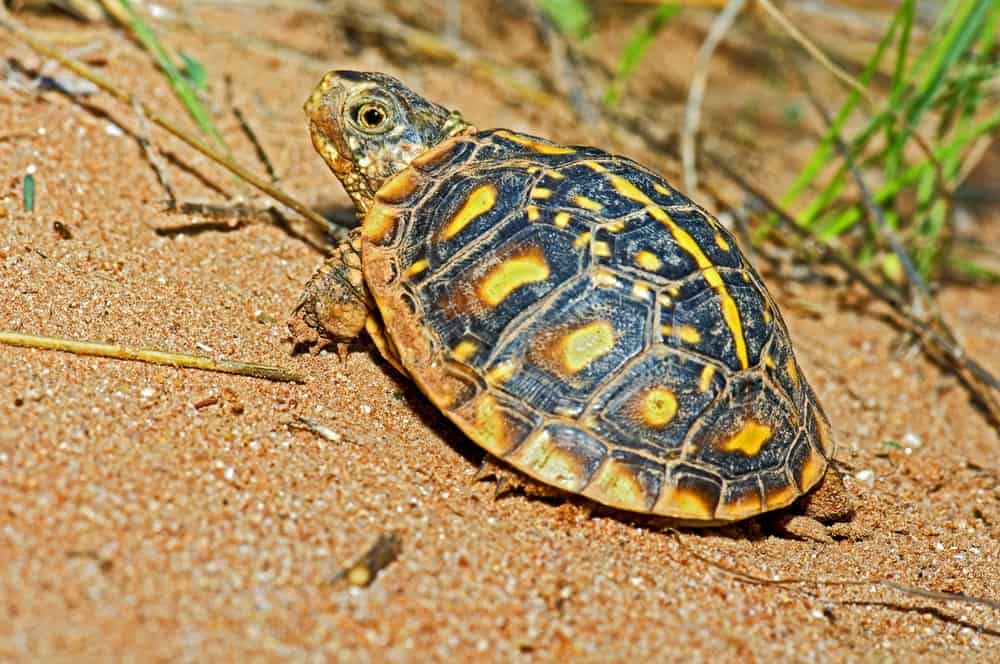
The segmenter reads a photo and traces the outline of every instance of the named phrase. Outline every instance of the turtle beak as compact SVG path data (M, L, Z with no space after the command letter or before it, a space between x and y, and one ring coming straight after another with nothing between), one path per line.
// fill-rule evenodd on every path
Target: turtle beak
M340 134L338 123L345 93L339 72L329 72L323 78L310 95L302 108L309 120L310 134L314 147L335 174L339 176L350 172L354 166L337 144Z

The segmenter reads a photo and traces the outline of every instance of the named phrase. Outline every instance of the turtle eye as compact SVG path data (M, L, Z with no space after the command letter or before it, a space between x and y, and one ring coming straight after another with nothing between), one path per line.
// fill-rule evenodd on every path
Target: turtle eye
M363 130L369 132L377 132L384 131L386 127L389 115L385 107L380 104L369 102L357 107L354 112L354 122Z

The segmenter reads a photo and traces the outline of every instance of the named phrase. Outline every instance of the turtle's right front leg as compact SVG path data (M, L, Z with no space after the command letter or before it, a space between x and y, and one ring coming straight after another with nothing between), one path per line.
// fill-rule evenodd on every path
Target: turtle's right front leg
M408 375L399 362L384 334L380 318L363 278L360 248L360 233L356 229L334 251L308 282L288 324L295 347L326 342L335 343L341 356L345 354L347 345L366 330L385 359L404 375Z

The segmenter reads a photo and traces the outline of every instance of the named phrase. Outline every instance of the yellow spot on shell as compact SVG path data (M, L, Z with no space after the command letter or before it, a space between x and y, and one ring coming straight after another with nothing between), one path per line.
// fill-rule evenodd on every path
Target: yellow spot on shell
M714 507L702 493L687 487L678 487L674 486L665 490L654 509L655 513L663 514L681 519L702 520L711 520L714 515Z
M798 478L801 490L806 491L818 482L826 469L827 462L816 450L810 447L808 457L799 471Z
M517 366L512 362L506 361L499 364L488 371L486 377L488 383L495 384L502 383L509 379L516 372Z
M677 401L675 395L668 389L661 387L655 387L647 392L643 398L640 411L643 420L649 427L660 428L669 423L674 417L677 411Z
M609 459L598 471L584 492L584 495L596 501L613 507L635 511L647 511L647 494L632 468L613 459Z
M795 387L799 387L799 379L797 367L795 362L793 358L789 357L785 364L785 369L788 374L789 378Z
M599 211L603 209L604 205L583 195L575 195L570 198L572 204L580 208L592 211Z
M610 247L608 243L603 241L598 241L593 244L592 252L594 256L601 257L607 257L611 256L611 251Z
M554 224L559 228L564 228L570 223L571 217L569 213L563 211L557 213L554 218Z
M573 247L579 250L586 246L589 242L592 234L588 231L586 231L577 236L578 237L574 240Z
M728 252L730 249L730 245L722 235L721 233L717 233L713 236L718 247L722 250Z
M788 505L798 496L798 492L791 484L786 486L768 491L765 498L766 506L768 510L777 509Z
M775 362L772 356L768 354L764 358L764 362L765 366L772 370L776 368Z
M637 299L645 301L649 299L651 295L651 290L649 284L641 281L633 282L632 295Z
M478 349L478 345L475 341L468 339L464 339L455 346L453 350L453 355L460 360L465 361L472 357Z
M556 447L548 433L542 432L526 441L516 452L510 460L519 465L528 473L548 483L567 490L576 491L583 478L583 469L579 458L569 451Z
M586 160L581 163L595 172L602 173L607 170L603 165L598 162L591 160Z
M425 259L419 259L412 264L407 270L406 274L411 277L418 275L423 272L427 270L428 266L428 261Z
M717 519L726 520L737 520L756 515L762 512L762 502L759 490L756 490L745 493L744 495L724 500L719 504L715 515Z
M377 243L379 242L394 229L397 219L396 215L390 209L376 203L368 213L363 223L362 230L362 237L367 240Z
M658 271L662 265L662 263L658 257L652 252L646 250L642 250L637 253L635 259L637 264L642 268L648 271Z
M697 344L702 340L701 335L697 328L689 325L680 325L682 326L669 327L663 331L667 334L675 335L684 342L690 344Z
M494 398L490 394L485 394L479 400L476 407L473 436L474 440L480 445L493 454L500 455L506 452L508 447L506 427L503 416Z
M491 307L496 307L514 291L519 288L528 284L545 281L550 275L549 267L541 251L533 248L524 254L511 257L500 263L483 279L478 288L478 293L481 300Z
M536 222L540 216L540 212L536 205L530 205L525 208L527 217L529 222Z
M585 325L566 334L561 341L563 363L567 371L574 375L610 352L614 346L614 331L612 326L608 321L599 320Z
M727 452L739 452L748 456L756 455L767 441L771 438L772 430L770 426L756 422L752 420L748 420L742 429L730 438L719 445L720 449Z
M484 183L472 190L466 200L444 228L441 233L441 240L449 240L463 230L467 225L486 212L493 208L496 202L497 190L495 185L491 183Z
M547 199L551 197L552 193L551 189L535 186L531 191L529 196L533 199Z
M654 183L654 190L662 195L667 196L673 196L672 192L664 186L658 183Z
M565 176L557 171L552 170L547 168L544 173L545 176L554 179L558 180L565 179Z
M626 225L624 221L619 220L608 223L603 226L608 232L615 233L620 232L625 229Z
M596 286L604 288L611 288L616 287L620 284L618 278L614 273L604 269L596 269L593 275L594 282Z
M495 132L496 135L525 147L539 154L571 154L576 153L574 149L568 147L545 143L530 138L525 136L504 130Z
M714 366L710 365L706 365L702 369L699 380L699 391L704 393L708 391L710 387L716 370Z

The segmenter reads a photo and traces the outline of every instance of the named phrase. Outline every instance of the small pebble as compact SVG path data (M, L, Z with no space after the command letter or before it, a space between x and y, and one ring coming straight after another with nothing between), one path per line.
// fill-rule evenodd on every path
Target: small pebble
M874 486L875 480L875 474L873 470L867 469L859 470L855 475L855 479L870 488Z

